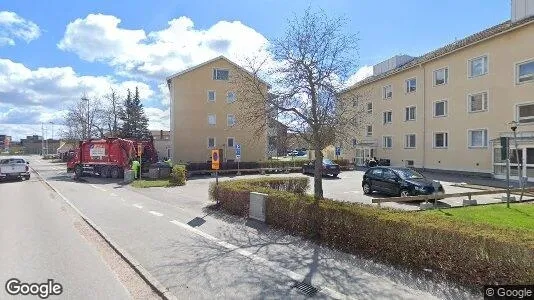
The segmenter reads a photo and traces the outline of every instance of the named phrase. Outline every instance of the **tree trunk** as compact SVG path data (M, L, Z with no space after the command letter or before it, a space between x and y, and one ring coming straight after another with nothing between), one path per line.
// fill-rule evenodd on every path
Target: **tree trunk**
M315 147L315 155L314 188L314 197L317 204L320 199L323 199L322 174L323 163L322 165L323 158L323 155L321 151L320 147Z

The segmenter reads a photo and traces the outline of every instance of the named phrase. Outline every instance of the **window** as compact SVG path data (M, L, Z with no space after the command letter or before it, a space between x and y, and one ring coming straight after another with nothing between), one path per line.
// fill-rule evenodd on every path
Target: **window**
M476 112L487 111L488 107L488 93L486 92L480 92L482 93L473 94L468 96L468 111L471 112Z
M233 148L234 146L234 138L232 137L228 137L227 140L227 147Z
M383 139L383 148L392 148L392 137L390 136L384 136Z
M468 61L468 67L469 77L476 77L481 76L487 74L488 70L488 57L486 56L482 56L480 57L474 58Z
M208 148L213 148L215 147L216 141L214 137L208 137Z
M533 123L534 121L534 103L530 103L532 104L526 104L518 105L517 108L517 121L522 124L527 123Z
M415 92L417 87L416 88L417 84L416 78L413 78L406 80L406 93L408 93Z
M358 100L353 100L352 102L352 106L355 107L359 106L358 105Z
M525 62L521 63L520 63L516 65L516 80L518 84L534 81L534 60L533 60Z
M232 103L236 101L236 93L232 91L228 91L230 92L227 92L227 103Z
M433 146L434 144L434 148L447 148L448 146L448 133L444 132L436 132L438 133L434 133L434 141Z
M228 114L227 117L227 126L234 126L236 121L235 120L235 116L231 114Z
M229 70L223 69L214 69L213 72L213 79L216 80L228 80L229 78Z
M376 168L371 170L371 175L376 177L381 178L383 174L383 169L381 168Z
M412 107L406 107L405 110L405 121L414 121L416 118L416 107L414 106L410 106Z
M477 129L475 130L470 130L468 131L469 145L470 148L478 148L487 147L487 130L485 129Z
M387 111L383 113L383 123L386 124L392 123L392 111Z
M372 113L373 109L373 105L372 102L368 102L367 105L367 113Z
M367 128L366 132L366 136L372 136L373 130L372 125L368 125Z
M216 115L214 114L209 114L208 117L208 124L211 125L216 125Z
M435 70L433 73L434 81L434 85L436 86L446 84L448 83L448 68L443 68L441 69Z
M215 102L216 98L216 92L214 91L208 91L208 101L211 102Z
M434 102L434 117L443 117L447 116L448 110L448 102L445 100L442 100Z
M352 146L355 147L359 144L358 143L357 139L352 139Z
M388 85L383 87L383 99L391 99L392 97L392 86L390 85Z
M405 147L406 149L415 148L416 146L416 135L414 134L409 134L405 135Z

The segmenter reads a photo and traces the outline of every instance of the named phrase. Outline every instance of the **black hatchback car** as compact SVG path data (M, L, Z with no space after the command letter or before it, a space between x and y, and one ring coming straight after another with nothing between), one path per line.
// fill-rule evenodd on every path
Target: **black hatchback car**
M340 166L329 159L323 159L323 165L322 170L323 176L330 175L334 177L337 177L340 172ZM302 173L305 174L313 174L315 169L315 163L316 162L312 161L302 166Z
M364 194L369 194L375 191L382 193L404 197L408 196L438 194L443 194L444 192L443 186L439 182L428 179L416 171L409 168L395 167L374 167L367 170L363 177L362 186Z

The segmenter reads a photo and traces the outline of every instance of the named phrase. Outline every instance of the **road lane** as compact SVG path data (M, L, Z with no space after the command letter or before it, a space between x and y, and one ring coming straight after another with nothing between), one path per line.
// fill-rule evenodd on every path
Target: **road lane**
M16 277L25 282L45 282L48 278L62 284L64 291L62 295L50 299L131 299L131 296L112 270L106 264L97 250L79 232L84 229L81 219L73 219L63 201L50 189L37 179L37 175L33 174L29 181L0 183L0 282L1 288L0 299L9 299L4 287L5 282L10 278Z
M50 171L43 171L44 176L81 211L95 222L111 237L134 257L175 295L181 298L211 299L216 298L280 298L284 297L301 298L306 297L293 288L295 278L302 278L323 290L317 295L321 298L332 298L339 294L355 298L420 299L432 299L437 297L468 298L472 295L454 287L434 282L382 265L324 247L262 227L257 228L243 223L242 219L211 212L201 208L207 203L195 198L196 193L149 193L145 191L141 194L127 187L98 178L86 178L87 182L74 182L66 176L58 176ZM185 229L193 226L197 231ZM159 212L162 216L155 215L151 212ZM201 190L205 198L208 193Z

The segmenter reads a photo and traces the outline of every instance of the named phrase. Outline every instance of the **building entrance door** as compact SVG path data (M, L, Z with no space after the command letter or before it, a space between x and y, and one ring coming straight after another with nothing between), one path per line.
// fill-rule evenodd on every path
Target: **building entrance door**
M360 148L356 148L356 155L355 162L357 166L366 166L366 161L367 161L375 156L375 149L370 147L358 147Z

